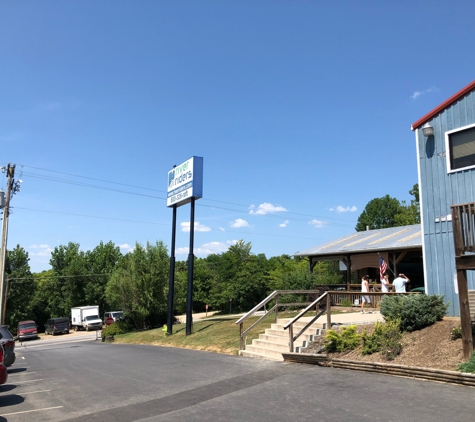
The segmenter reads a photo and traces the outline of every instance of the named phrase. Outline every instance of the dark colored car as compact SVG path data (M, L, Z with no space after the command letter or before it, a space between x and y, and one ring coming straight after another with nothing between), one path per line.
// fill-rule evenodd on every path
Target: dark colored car
M8 374L7 369L4 364L3 362L4 356L4 351L3 346L0 345L0 385L2 385L6 383L8 378Z
M60 333L64 333L68 334L69 332L70 326L70 322L68 317L56 317L58 318L53 318L48 320L45 324L45 334L50 334L54 336L55 334Z
M21 321L18 323L17 332L18 340L23 341L27 339L37 339L38 337L37 325L36 325L35 321L31 320L27 320L25 321Z
M3 359L3 364L8 367L14 363L16 358L15 353L15 341L13 336L8 329L8 326L4 325L0 325L0 343L3 347L4 354Z

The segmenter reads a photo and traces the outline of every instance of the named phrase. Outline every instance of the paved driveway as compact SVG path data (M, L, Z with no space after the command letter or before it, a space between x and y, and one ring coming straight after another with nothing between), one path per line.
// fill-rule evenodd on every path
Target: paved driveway
M9 383L0 390L0 420L17 421L57 421L61 420L94 421L248 421L255 420L265 422L300 420L339 421L473 421L475 389L394 377L326 368L249 359L206 352L162 347L106 344L84 337L76 338L71 341L41 341L18 350L17 362L10 370Z

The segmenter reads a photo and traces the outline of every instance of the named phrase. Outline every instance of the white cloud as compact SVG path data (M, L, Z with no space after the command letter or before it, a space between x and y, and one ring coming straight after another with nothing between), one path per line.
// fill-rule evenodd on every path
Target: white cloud
M203 255L205 256L211 254L217 254L222 253L227 251L230 246L236 244L238 240L229 240L225 242L211 242L203 244L199 247L194 247L194 255ZM189 248L187 247L176 248L175 253L178 254L189 254Z
M251 205L249 213L255 215L265 215L269 213L284 212L289 211L283 207L279 205L274 205L270 203L262 203L256 209L255 205Z
M235 228L249 227L249 223L245 220L240 218L230 223L230 227Z
M323 227L329 223L327 222L315 219L312 220L308 222L309 224L314 226L315 228L319 228Z
M198 222L194 222L194 228L195 232L207 232L211 231L211 228L201 224ZM181 231L184 232L190 232L190 223L189 221L187 222L182 222L181 225Z
M337 206L336 209L332 208L331 207L330 211L335 211L339 213L349 212L353 212L357 211L357 207L355 206L351 206L345 207L341 206Z
M33 249L35 251L33 252L29 252L29 255L33 257L48 257L51 255L52 249L46 244L42 244L38 245L33 245L29 246L29 249Z
M130 252L134 250L134 247L130 246L129 244L125 243L126 244L118 245L121 250L125 250L125 252Z
M219 230L223 232L226 230L222 227L219 227Z
M432 86L432 87L423 91L415 91L411 97L411 98L415 100L422 95L433 92L437 91L437 88L434 86Z
M279 224L279 227L285 228L289 224L289 220L285 220L283 223Z

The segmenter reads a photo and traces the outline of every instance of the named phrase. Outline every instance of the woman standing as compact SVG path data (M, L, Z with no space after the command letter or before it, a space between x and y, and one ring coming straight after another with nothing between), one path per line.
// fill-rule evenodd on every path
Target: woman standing
M369 281L368 283L369 277L370 276L366 275L362 277L361 290L362 293L366 293L369 292ZM361 313L365 313L364 309L365 303L369 303L371 306L371 300L369 296L365 295L362 296L361 307Z

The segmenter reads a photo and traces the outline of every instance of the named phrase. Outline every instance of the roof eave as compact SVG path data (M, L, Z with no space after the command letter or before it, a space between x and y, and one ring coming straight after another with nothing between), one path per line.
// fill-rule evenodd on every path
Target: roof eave
M411 125L411 130L416 130L433 117L448 107L453 103L475 89L475 80L468 85L459 91L441 104L428 113Z

